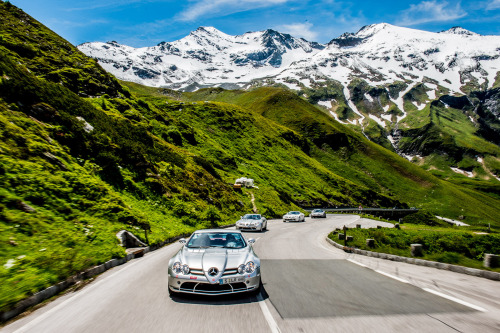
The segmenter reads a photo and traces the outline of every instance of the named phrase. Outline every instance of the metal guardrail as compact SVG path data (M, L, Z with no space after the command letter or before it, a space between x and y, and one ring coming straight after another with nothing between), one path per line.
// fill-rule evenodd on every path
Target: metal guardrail
M355 208L305 208L303 209L307 211L311 211L314 209L321 209L327 212L353 212L360 213L381 212L387 212L408 213L414 213L419 211L419 209L400 209L372 208L361 208L363 209Z

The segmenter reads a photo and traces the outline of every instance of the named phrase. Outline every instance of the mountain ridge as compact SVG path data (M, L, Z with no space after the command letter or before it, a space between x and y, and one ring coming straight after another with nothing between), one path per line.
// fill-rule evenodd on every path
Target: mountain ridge
M498 66L498 49L500 45L500 36L482 36L459 27L453 27L448 30L437 33L399 27L386 23L363 26L357 33L346 33L325 44L312 42L270 29L233 36L224 33L212 27L200 27L185 37L176 41L159 43L163 48L150 47L134 48L114 43L122 58L116 58L99 42L81 44L77 47L88 55L97 59L109 71L121 79L151 86L188 90L191 84L196 82L197 86L214 86L231 83L244 89L254 79L273 78L276 82L286 84L293 89L299 89L296 85L286 83L292 77L309 86L306 79L300 79L300 71L309 71L308 76L321 75L346 83L350 81L349 76L361 77L357 70L376 73L370 80L371 84L401 80L401 73L393 75L388 71L379 70L383 63L397 71L409 73L403 75L405 80L414 81L416 75L420 80L425 76L435 80L440 84L455 92L461 92L461 85L447 83L467 80L453 72L468 71L476 74L474 80L487 81L489 88L493 85L496 72L492 69L491 60ZM145 78L137 75L125 63L150 71L151 75ZM167 68L173 64L184 72L177 76ZM477 47L481 42L496 45L479 52ZM298 48L303 51L287 55ZM200 58L200 46L206 47L203 51ZM156 56L156 63L147 57ZM220 58L214 51L224 53ZM465 41L472 46L464 48ZM410 53L402 50L410 48ZM183 68L183 63L190 63ZM283 58L294 58L287 61ZM333 71L327 67L335 67ZM252 68L254 73L248 73Z

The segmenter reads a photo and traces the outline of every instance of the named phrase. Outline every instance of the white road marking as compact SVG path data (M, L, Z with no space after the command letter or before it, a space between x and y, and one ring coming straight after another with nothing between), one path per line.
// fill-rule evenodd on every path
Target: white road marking
M260 307L267 322L271 330L271 332L276 333L281 333L281 332L278 325L274 319L266 303L261 294L260 293L257 297L258 302Z
M20 333L28 331L55 312L56 312L65 306L72 301L74 301L84 295L98 286L104 282L135 265L140 262L148 259L149 258L153 258L154 255L160 253L160 251L156 251L154 252L150 252L150 255L145 257L140 260L126 264L122 269L106 277L99 281L84 288L77 293L73 296L67 299L53 308L37 317L31 321L14 331L13 333Z
M404 283L408 283L410 282L406 280L390 274L384 272L379 270L373 270L376 272L383 275L399 281Z
M425 291L447 299L452 301L482 312L487 312L487 310L483 308L454 297L445 294L429 288L424 288L417 286L415 286ZM410 284L410 282L406 280L387 273L380 270L372 269L376 272L383 275L399 281L405 283ZM347 259L347 261L351 262L360 266L371 269L367 266L351 259Z
M424 290L428 292L439 296L455 302L466 306L481 312L487 312L487 310L478 306L475 305L459 299L434 290L429 288L421 288Z
M369 267L352 259L345 259L350 262L366 268L370 268Z

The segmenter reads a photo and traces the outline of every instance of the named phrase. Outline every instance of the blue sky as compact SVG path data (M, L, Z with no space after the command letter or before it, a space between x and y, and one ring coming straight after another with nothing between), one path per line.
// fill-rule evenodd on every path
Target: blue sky
M233 35L270 28L312 41L325 43L345 32L355 32L365 25L382 22L430 31L438 31L445 30L453 26L461 26L476 33L500 35L500 0L456 1L442 1L438 0L418 1L365 0L357 1L323 0L170 0L9 0L14 4L74 44L93 41L114 41L136 47L151 46L163 41L172 41L182 38L200 26L212 26L226 33Z

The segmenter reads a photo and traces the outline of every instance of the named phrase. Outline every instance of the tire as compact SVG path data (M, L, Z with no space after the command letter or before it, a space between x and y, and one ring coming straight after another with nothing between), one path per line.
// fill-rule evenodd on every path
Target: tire
M268 231L267 230L267 222L266 222L264 230Z

